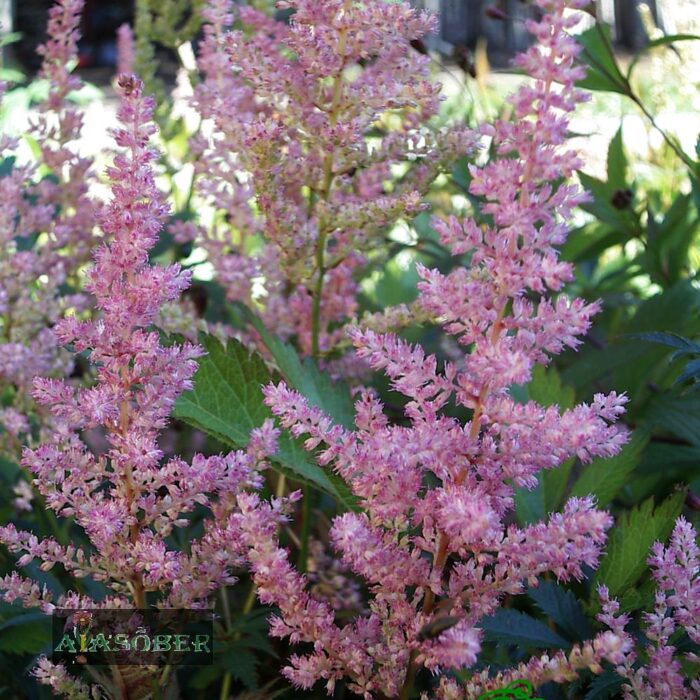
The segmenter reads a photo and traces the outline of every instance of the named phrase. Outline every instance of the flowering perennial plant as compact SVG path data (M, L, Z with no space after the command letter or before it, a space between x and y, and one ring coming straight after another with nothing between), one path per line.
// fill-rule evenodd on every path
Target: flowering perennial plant
M676 645L683 631L694 644L700 643L700 549L697 544L698 533L682 516L677 522L668 548L657 542L648 561L656 588L654 612L644 614L648 646L639 654L648 660L647 664L635 664L638 658L634 639L626 630L631 618L626 614L619 614L620 606L618 602L610 599L608 589L602 586L599 592L604 607L599 619L605 624L623 641L622 654L615 660L617 673L626 679L623 689L624 700L651 700L662 697L684 700L692 700L700 696L700 680L696 677L700 658L696 653L678 654ZM684 674L681 659L696 669L694 676Z
M698 658L700 601L698 533L683 517L677 521L669 546L657 542L648 561L657 590L654 611L643 616L647 644L639 645L627 610L602 586L598 629L559 651L518 657L497 669L486 666L493 618L545 579L577 583L598 566L613 518L590 497L574 497L539 521L525 522L516 509L518 493L537 487L544 472L575 458L582 464L618 454L628 437L618 423L628 398L611 391L568 409L517 400L536 367L579 345L600 305L565 295L574 267L559 258L573 210L588 198L571 180L582 161L566 144L571 114L585 96L574 84L585 75L578 62L581 44L570 35L589 0L533 0L539 11L526 25L536 42L515 61L530 77L510 99L510 116L474 130L433 128L441 91L429 78L428 57L413 49L435 25L434 17L403 2L376 0L284 0L277 8L291 12L289 24L273 19L269 0L242 4L219 0L198 3L186 26L204 25L191 104L202 120L191 142L195 175L182 212L175 216L157 183L154 102L132 70L146 60L144 30L162 10L148 0L138 3L135 37L126 25L119 30L118 122L109 203L88 197L92 163L76 152L82 117L70 106L82 0L59 0L51 11L42 74L51 85L33 134L40 146L39 166L3 164L0 209L0 357L2 449L20 459L49 510L69 525L51 536L10 523L0 525L0 542L17 558L16 569L0 577L0 598L49 613L59 608L213 608L219 591L227 626L214 655L224 670L220 696L231 697L233 667L251 654L242 641L256 601L271 608L268 639L255 639L255 650L289 657L281 673L297 689L333 695L341 686L366 699L469 700L522 680L536 687L606 672L620 676L624 700L689 700L700 695L700 685L685 672ZM154 263L156 245L166 227L178 243L205 248L228 301L249 304L262 318L268 363L285 378L260 387L266 364L246 358L258 378L219 376L242 425L211 428L211 435L243 450L177 457L168 420L175 405L206 394L192 378L210 360L194 338L206 320L193 318L182 296L192 281L189 268ZM359 321L358 276L384 255L387 229L424 209L423 196L451 158L477 153L469 172L470 216L434 219L433 226L455 263L432 269L418 264L418 300ZM148 666L133 672L112 668L112 683L88 686L69 669L42 656L34 668L34 678L65 698L150 697L176 697L179 673ZM342 392L322 371L350 378L382 373L399 401L354 381L354 418L340 423L324 412ZM456 347L446 362L389 331L427 321ZM313 488L328 481L349 510L319 521L312 536ZM236 628L231 621L229 587L242 570L252 585ZM287 479L306 476L302 519L294 522L298 491L288 494ZM203 433L186 432L187 450L208 440ZM265 469L282 467L271 497ZM28 509L34 494L26 483L19 502ZM183 343L166 336L162 327L182 329ZM297 547L303 572L294 567L287 545ZM40 579L55 576L64 592L56 593ZM161 13L183 17L185 2ZM304 470L285 470L301 453ZM87 372L71 376L78 355ZM241 332L221 323L220 336ZM242 683L262 694L249 675ZM3 152L17 146L2 136ZM218 362L233 359L223 347Z
M197 140L194 147L201 152L199 192L225 214L225 222L202 232L203 242L230 299L259 304L267 326L284 338L295 336L302 353L315 356L329 352L344 338L341 325L357 313L355 271L365 261L360 252L383 243L384 230L399 218L410 217L421 209L421 196L455 150L464 150L471 137L464 129L439 132L426 128L426 122L438 112L439 88L428 77L428 59L410 46L433 27L433 17L404 3L293 0L278 5L293 11L289 27L248 6L239 7L239 30L225 31L234 20L231 1L215 0L204 9L205 37L200 47L199 66L206 79L195 89L195 103L201 115L214 121L210 138ZM405 173L397 179L395 169Z
M95 298L100 317L93 321L69 316L57 323L55 331L59 341L77 352L88 352L97 378L93 386L77 389L63 379L36 378L33 395L38 403L48 407L56 420L52 438L35 449L26 449L21 463L35 475L34 483L49 507L62 517L72 517L89 538L89 547L77 546L16 529L12 524L0 528L0 541L19 556L18 567L25 567L38 557L45 572L58 564L76 579L89 577L111 588L111 595L99 601L71 590L54 602L51 592L14 572L0 582L5 601L19 599L48 613L56 607L145 607L152 602L163 607L188 608L206 607L212 592L235 581L231 569L242 562L243 546L235 513L244 488L260 486L259 470L265 465L265 456L274 452L277 433L269 421L251 435L249 449L220 456L196 455L189 465L177 456L163 463L158 441L178 394L190 387L200 349L191 344L163 346L157 331L149 327L162 304L177 297L189 283L189 275L176 265L164 268L148 264L148 251L154 244L168 208L155 185L152 164L158 153L148 146L155 129L151 121L153 101L142 95L142 84L132 74L119 77L121 100L118 116L122 126L113 133L121 149L108 173L112 181L112 201L106 205L100 219L105 241L97 250L86 288ZM172 551L164 543L173 530L189 524L188 515L201 505L209 509L211 515L203 521L203 534L190 543L189 551ZM101 427L108 443L103 453L95 455L80 438L80 430ZM63 687L65 672L46 662L41 663L36 677L57 689Z
M390 425L379 400L366 390L356 404L356 431L343 430L283 383L266 387L266 403L294 435L308 435L305 446L343 477L360 501L362 512L338 515L329 534L343 562L365 581L371 595L369 614L342 628L335 623L332 609L304 591L305 583L278 546L273 526L251 520L247 537L250 561L261 601L280 607L271 633L315 645L310 653L292 658L284 673L294 684L306 688L323 679L330 695L339 679L349 677L352 689L365 697L408 697L416 670L423 666L434 673L474 665L481 646L480 620L496 611L505 596L517 594L549 572L561 581L583 578L583 565L595 568L612 519L589 499L571 499L561 513L522 529L508 523L515 487L534 487L538 471L556 467L574 455L585 463L593 457L616 454L627 436L613 425L623 411L625 396L596 395L593 402L567 411L514 402L508 386L528 382L534 363L546 363L551 355L577 345L598 306L548 296L572 277L571 266L558 260L555 246L566 238L566 217L583 196L572 184L551 185L559 177L568 178L580 162L573 153L560 147L566 137L567 117L581 97L572 84L583 74L574 64L578 45L566 33L578 20L565 11L587 3L541 0L542 18L528 25L540 42L517 61L536 79L512 97L516 120L484 128L500 157L482 167L473 166L471 192L484 198L483 211L493 217L493 226L480 227L471 219L436 224L454 254L471 253L471 267L447 274L421 269L420 303L471 351L458 363L439 368L435 358L395 337L357 328L350 333L359 355L388 376L394 389L407 397L405 425ZM565 662L596 668L602 659L617 656L620 640L609 632ZM442 411L451 400L473 411L465 425ZM428 633L446 617L451 621L446 632ZM452 686L447 681L441 692L449 698Z
M92 161L78 155L74 146L81 133L81 115L66 102L69 94L81 87L81 81L70 73L70 64L77 60L78 23L83 0L62 0L51 9L48 27L48 41L37 50L44 57L40 76L50 82L48 96L41 106L40 116L30 129L39 149L39 164L19 164L14 154L18 140L0 136L0 151L9 170L1 179L3 195L0 208L0 385L4 393L12 396L12 402L0 409L0 422L4 428L2 447L6 454L18 458L22 439L30 439L30 420L37 420L40 429L49 417L38 414L31 396L33 376L62 375L70 373L73 365L67 353L55 345L51 328L69 308L82 309L87 301L79 292L66 294L61 288L67 285L75 288L76 273L90 256L95 206L88 197L86 181ZM0 86L1 98L6 86Z

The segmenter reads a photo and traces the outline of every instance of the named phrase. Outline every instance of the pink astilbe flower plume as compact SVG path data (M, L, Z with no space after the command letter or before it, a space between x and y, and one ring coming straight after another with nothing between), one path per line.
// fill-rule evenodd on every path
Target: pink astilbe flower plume
M194 149L200 152L198 193L221 212L225 220L199 235L229 299L257 306L267 327L283 338L295 338L302 354L318 356L332 352L344 339L343 325L358 313L356 274L365 260L364 251L384 245L385 230L399 218L412 218L422 208L421 197L455 150L464 150L475 138L463 128L438 131L425 126L439 106L439 86L429 79L429 60L410 46L434 26L434 17L403 2L336 0L296 0L278 5L293 11L288 26L249 6L235 6L230 0L215 0L203 10L205 25L198 61L205 80L195 89L194 102L213 127L208 138L197 138ZM332 365L337 373L352 373L352 364L347 360ZM407 171L399 181L391 172L396 166Z
M60 377L70 375L74 367L71 356L55 343L53 327L69 310L84 311L88 305L87 296L80 292L78 278L81 268L89 259L97 204L87 195L92 159L79 155L77 142L81 135L82 117L69 100L72 93L82 87L82 81L71 72L76 63L82 0L63 0L50 9L46 42L37 49L42 58L40 77L48 82L48 93L30 127L30 132L38 147L37 162L25 163L14 155L19 141L5 136L0 137L0 151L9 170L0 178L2 197L0 204L0 389L4 397L0 418L0 452L13 461L19 461L22 445L44 437L52 428L52 417L32 399L32 380L36 375ZM15 503L16 507L29 511L32 494L25 480L20 480L14 489L20 497ZM0 85L0 99L5 88Z
M576 155L562 147L567 135L568 114L582 98L572 83L583 75L574 63L579 48L568 32L579 19L566 11L587 4L581 0L537 0L543 16L527 25L539 42L517 61L536 78L511 97L516 118L482 129L493 140L496 157L484 166L472 166L471 193L485 200L481 210L492 217L494 224L480 226L472 219L437 222L439 232L455 254L471 253L471 266L447 273L421 268L419 305L470 351L442 367L436 359L393 335L355 328L349 334L359 356L389 377L391 388L407 397L404 425L391 425L379 400L370 392L362 392L356 404L356 430L343 429L284 384L266 386L266 403L294 436L304 436L319 463L334 469L356 494L363 512L340 515L333 522L330 538L343 564L366 583L370 613L340 627L330 607L304 593L305 580L293 570L272 529L256 529L245 537L261 601L281 608L272 634L315 645L309 654L291 657L286 676L303 689L323 680L330 694L341 677L347 679L351 690L364 697L408 698L420 668L436 673L473 666L481 649L481 620L497 611L506 595L518 595L548 574L563 582L584 578L584 567L596 568L612 519L589 498L572 498L561 512L523 528L512 524L515 487L535 487L538 473L576 456L583 462L616 454L627 439L625 431L615 426L627 398L612 393L566 411L513 401L508 387L529 382L533 366L568 347L575 348L598 308L559 294L572 275L571 266L558 260L556 246L566 240L566 217L585 197L572 184L553 185L560 178L568 179L579 165ZM514 671L511 676L563 682L584 669L600 670L602 661L622 658L623 638L611 631L563 656L537 659ZM473 412L466 425L444 411L453 400ZM440 697L473 697L457 684L443 681ZM468 692L494 688L486 675L475 676ZM315 11L305 3L300 17L315 16L333 3L320 3Z
M112 181L112 199L104 208L100 222L105 241L96 251L86 287L93 295L100 316L95 320L62 319L55 328L56 336L76 353L88 351L95 374L94 385L81 388L60 379L36 378L34 398L51 411L56 425L51 438L38 447L25 449L22 464L35 475L34 484L56 515L72 518L86 533L90 546L76 546L50 538L42 539L9 525L0 528L0 542L19 557L16 565L22 569L38 558L44 571L60 564L74 578L89 577L102 583L114 596L94 601L69 591L57 600L33 582L13 572L0 583L5 601L21 599L25 606L38 606L48 613L56 606L69 607L207 607L212 592L235 581L233 569L241 563L244 544L236 514L243 489L259 487L266 455L276 450L277 431L269 420L252 433L248 450L212 456L195 455L190 464L176 456L164 462L158 440L177 397L191 386L201 348L188 343L164 345L151 325L163 304L174 299L189 285L189 274L176 265L161 267L149 264L148 256L169 209L155 184L153 164L159 154L148 145L156 129L152 122L153 100L143 95L141 82L133 75L121 75L117 83L121 98L114 137L120 149L107 173ZM174 529L188 525L187 514L203 507L210 513L203 520L203 534L190 542L187 550L170 550L164 540ZM43 661L35 675L56 690L65 686L64 671ZM105 450L96 454L82 441L79 430L101 428L107 441Z
M653 546L648 562L656 587L655 610L643 614L647 644L644 650L645 663L640 659L634 637L625 630L631 622L629 615L620 614L620 604L610 597L608 589L603 586L598 589L603 609L598 619L610 628L611 632L624 641L624 653L614 660L616 672L625 679L622 689L624 700L651 700L662 697L671 700L694 700L700 696L700 682L698 678L699 656L691 652L681 654L676 647L679 632L684 632L693 643L700 644L700 548L697 544L697 530L681 516L676 522L668 547L659 542ZM686 670L680 661L684 657Z

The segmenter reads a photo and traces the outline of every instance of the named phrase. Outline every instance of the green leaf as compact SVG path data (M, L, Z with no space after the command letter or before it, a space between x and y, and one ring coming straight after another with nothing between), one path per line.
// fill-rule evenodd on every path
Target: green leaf
M270 382L270 375L260 355L249 353L240 342L230 339L226 348L213 336L202 335L200 341L208 354L199 361L199 368L194 379L194 388L180 396L174 408L174 416L211 435L223 443L237 449L242 449L247 445L251 431L273 415L263 401L262 386ZM278 451L272 459L275 468L299 482L314 486L331 495L348 508L356 508L349 491L338 476L323 469L311 461L300 440L295 440L285 430L278 441Z
M7 484L14 485L21 472L20 466L14 462L3 457L0 457L0 479Z
M342 382L334 382L327 373L320 370L311 358L307 358L302 362L294 348L269 332L260 319L242 304L237 304L247 321L253 326L272 355L280 372L288 384L306 398L310 404L319 408L337 423L349 429L354 429L354 406L347 386Z
M607 175L608 183L618 189L624 189L627 179L627 159L623 149L622 124L609 144L607 159Z
M543 622L522 612L508 608L502 608L493 615L482 619L480 625L484 631L484 637L486 641L504 645L514 645L525 648L558 648L565 649L570 647L570 643L551 629Z
M22 38L23 34L20 32L11 32L0 36L0 47L4 47L17 42Z
M258 667L260 661L256 656L249 648L240 645L235 647L229 647L226 655L221 661L223 667L244 684L246 688L253 691L257 690L259 686Z
M649 382L656 381L660 372L667 372L667 365L661 361L668 352L631 338L641 333L658 332L676 333L685 336L693 336L700 331L700 290L687 279L642 302L631 320L624 323L611 337L611 344L604 349L590 348L582 352L574 363L562 373L563 381L583 390L610 372L614 373L612 385L619 391L625 391L637 401L648 389Z
M9 156L0 160L0 178L3 178L11 173L14 167L16 160L16 156Z
M636 508L621 515L609 538L607 550L594 577L595 586L603 584L608 587L611 597L618 597L636 584L645 571L651 547L656 541L664 541L670 533L682 509L685 499L685 491L679 491L668 498L655 508L653 498L646 501Z
M538 475L538 485L532 490L521 488L515 490L516 515L521 524L528 524L542 520L548 513L556 511L562 502L574 462L571 458L554 469L542 470ZM562 385L561 378L554 368L547 369L538 364L533 370L531 380L526 387L512 387L511 393L518 396L519 401L526 402L530 399L544 406L558 405L561 410L570 409L574 404L575 397L573 388Z
M542 473L538 473L538 484L534 489L516 488L514 496L516 514L518 521L521 525L526 525L541 521L545 518L546 513L544 489L542 481Z
M39 612L29 612L31 613L19 614L14 616L1 622L0 623L0 633L2 633L8 629L19 625L23 625L36 622L45 622L49 619L46 614Z
M593 197L593 201L582 204L581 208L585 211L594 215L601 221L610 225L617 231L624 232L628 239L640 233L638 224L631 209L618 209L612 203L615 191L620 188L613 182L605 182L578 170L578 176L582 185Z
M675 34L673 35L669 35L648 41L638 52L630 64L627 71L627 76L628 80L639 61L648 50L665 45L669 45L679 41L695 41L700 40L700 36L692 34Z
M654 606L656 591L656 582L650 577L639 581L636 586L630 588L619 598L620 608L620 612L624 613L641 610L651 610Z
M688 266L688 251L696 237L699 223L693 208L691 195L678 194L661 220L657 220L652 211L648 210L646 238L646 247L643 257L645 268L655 282L666 287L685 277Z
M575 37L577 41L582 47L581 59L586 65L588 69L587 77L577 82L578 86L588 90L615 92L626 95L630 93L627 80L620 70L611 49L610 29L607 25L597 24Z
M649 440L648 433L639 431L635 434L627 445L621 450L619 454L611 458L593 460L590 464L584 467L571 492L572 496L583 497L594 494L601 508L611 502L629 481L632 473L638 465Z
M633 335L633 338L660 344L679 349L682 353L696 353L700 354L700 344L674 333L654 332L642 333Z
M550 581L544 581L536 588L529 589L528 594L535 602L540 610L552 619L560 630L572 641L578 641L588 639L592 636L590 625L576 596L570 591Z
M654 397L650 403L646 414L646 418L650 425L661 428L694 445L700 445L700 397L693 394L685 396L672 392L665 392Z
M221 679L224 674L223 670L218 664L212 664L214 665L198 668L188 679L188 688L196 690L203 690Z
M677 383L681 384L691 379L695 383L700 382L700 359L695 359L689 361L685 366L681 374L676 381Z
M620 689L625 680L613 671L605 671L602 675L598 676L592 681L583 700L607 700L618 697Z
M561 378L556 369L552 368L547 369L541 365L536 365L532 372L532 378L527 386L529 398L541 405L546 407L550 406L557 405L563 410L569 409L573 407L575 402L575 393L572 387L562 385Z
M11 621L5 621L5 627L0 634L0 652L14 654L37 653L50 643L51 635L50 617L43 615L41 621L29 615L20 615L19 618L26 618L19 621L15 624L6 624Z

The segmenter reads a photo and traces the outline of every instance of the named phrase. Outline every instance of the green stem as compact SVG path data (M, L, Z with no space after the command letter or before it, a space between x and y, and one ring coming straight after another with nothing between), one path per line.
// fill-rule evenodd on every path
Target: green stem
M312 356L317 359L320 353L319 343L320 329L320 310L325 272L325 247L327 235L327 230L319 224L319 235L317 240L315 257L316 261L317 277L313 295L312 310ZM332 89L331 102L328 112L331 130L337 125L343 88L343 74L346 62L347 29L343 28L339 31L338 42L338 54L342 57L339 72L335 75ZM323 200L328 201L334 177L333 169L334 159L332 151L326 154L324 164L324 175L320 195ZM352 0L345 0L341 11L346 14L352 6ZM309 216L311 216L315 202L312 197L310 201Z
M232 682L232 675L230 672L226 672L223 679L221 687L220 696L219 695L220 700L228 700L230 694Z
M664 140L684 164L690 169L691 177L696 178L695 168L696 170L696 165L670 136L670 135L659 126L654 116L647 108L639 97L630 89L629 96L647 118L654 129L661 135Z
M313 294L312 311L312 356L317 359L320 353L319 341L320 333L320 313L321 301L325 272L325 262L324 258L325 246L325 234L319 234L319 237L316 248L316 258L317 278Z
M418 671L418 665L414 662L417 655L417 651L412 651L410 656L407 674L399 695L399 700L408 700Z
M302 513L302 519L300 537L300 544L298 561L297 566L298 570L302 573L306 572L307 568L308 550L308 545L311 529L311 503L312 489L308 486L303 486Z
M670 136L658 124L654 116L643 103L641 99L634 91L628 77L624 76L618 68L614 48L602 28L599 22L595 22L596 30L610 58L614 64L619 76L614 76L601 64L595 58L588 50L583 49L589 59L606 77L617 85L625 95L635 103L649 121L651 125L660 135L678 157L689 169L692 178L696 179L696 165Z

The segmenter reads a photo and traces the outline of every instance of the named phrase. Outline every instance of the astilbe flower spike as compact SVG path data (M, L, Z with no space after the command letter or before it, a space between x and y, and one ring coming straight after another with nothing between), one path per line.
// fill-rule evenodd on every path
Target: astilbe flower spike
M3 385L14 386L17 392L16 408L23 412L30 409L27 403L33 377L38 374L65 373L72 367L65 354L52 348L50 329L68 305L78 303L76 295L61 298L58 289L81 262L80 237L90 233L92 221L86 226L86 215L92 212L85 194L84 179L89 162L77 156L68 145L80 135L80 119L76 112L67 107L67 96L82 84L66 67L77 55L78 24L83 0L65 0L51 9L48 27L48 41L38 49L43 56L41 75L50 82L48 99L42 104L41 115L32 130L41 150L40 162L59 179L57 184L50 178L40 178L38 165L15 163L2 179L3 196L0 205L0 243L2 250L0 269L0 310L2 317L0 336L0 361ZM25 425L16 417L5 414L1 420L15 438ZM3 136L0 142L1 155L9 159L18 145L17 140ZM32 246L32 238L43 232L49 235Z
M152 122L153 101L142 94L142 83L132 75L121 75L117 83L121 98L118 115L121 126L113 133L120 151L107 171L112 181L112 199L104 208L100 224L106 241L96 250L86 289L93 294L100 317L93 321L65 318L56 325L56 336L77 353L87 351L97 379L92 387L78 388L64 380L36 378L34 397L50 409L56 421L51 439L35 449L25 449L22 464L35 475L34 484L57 515L72 518L86 532L90 547L79 546L17 530L12 524L0 527L0 541L19 557L16 565L22 569L38 558L45 572L57 564L75 578L89 577L105 586L105 597L97 600L69 591L55 601L50 592L14 571L0 582L5 601L17 600L49 613L56 607L145 607L150 604L180 608L207 607L212 592L235 581L232 569L242 562L243 543L236 514L239 498L247 509L243 489L260 485L259 469L265 466L265 457L276 450L277 431L269 420L253 432L247 450L211 457L195 455L190 465L177 456L165 461L157 440L180 393L193 385L191 381L201 349L189 343L164 345L151 325L162 304L176 298L189 283L189 275L176 265L165 268L151 265L148 258L168 210L154 180L153 164L158 154L148 144L156 129ZM187 514L202 506L211 512L203 521L203 535L191 542L187 551L167 549L165 537L188 523ZM43 661L35 672L39 680L60 691L68 684L66 670ZM81 439L80 430L101 428L108 446L96 455Z
M296 0L279 4L293 11L289 27L246 5L236 10L240 28L227 32L235 17L231 0L215 0L203 12L206 23L198 61L205 80L195 89L195 105L213 126L209 139L198 138L194 145L200 153L198 193L225 214L224 220L199 234L229 299L257 305L268 328L284 338L295 337L302 353L317 356L331 352L344 338L342 326L358 312L355 274L364 261L363 251L382 245L386 227L421 210L421 196L457 147L463 149L474 138L464 128L438 132L425 126L439 105L439 86L428 79L429 59L416 52L410 44L431 29L434 18L404 2L337 0ZM408 170L401 180L388 185L395 167ZM352 368L336 361L334 370L349 372Z
M700 549L697 544L697 531L681 516L677 521L668 546L657 542L653 547L648 562L656 587L655 611L643 614L647 643L642 653L648 660L646 664L640 661L633 636L624 629L631 623L629 615L619 613L620 605L616 600L610 598L608 589L603 586L598 590L604 611L597 617L625 642L625 653L615 660L615 671L626 680L622 688L624 700L654 700L661 697L670 700L693 700L700 696L700 681L697 677L697 668L700 664L700 656L689 652L683 655L689 666L695 670L693 675L686 675L681 664L681 656L671 638L679 631L683 631L694 644L700 643Z
M365 697L408 698L415 674L423 667L435 673L473 666L481 648L480 620L496 611L506 595L516 595L548 573L560 581L584 578L584 566L596 568L612 517L596 508L592 498L573 498L547 521L520 527L509 523L516 486L534 487L539 470L554 468L575 455L583 462L615 454L626 441L626 433L615 426L627 398L612 393L560 413L558 408L516 403L507 391L510 385L528 383L534 363L544 363L565 347L576 347L598 305L553 295L571 278L571 266L558 260L555 246L565 240L567 216L584 197L572 184L553 185L559 177L569 178L579 163L575 155L561 147L566 137L567 117L581 97L572 84L583 74L574 64L578 48L568 33L578 19L565 11L585 5L581 0L538 0L543 16L527 25L540 42L517 61L536 79L514 95L515 120L483 129L494 141L497 157L482 167L472 166L472 193L487 200L482 210L493 217L493 225L480 227L473 219L436 223L444 241L456 254L471 253L471 265L446 274L421 268L420 303L471 351L456 362L438 367L437 359L393 336L356 328L349 333L359 355L390 378L392 388L406 396L406 425L390 425L380 401L370 392L363 392L356 404L356 430L343 429L283 383L265 388L266 402L294 436L305 436L319 463L333 468L357 495L362 512L337 516L329 534L343 564L364 581L369 593L369 613L340 628L330 607L306 593L306 579L293 569L271 526L248 522L245 538L261 602L277 605L280 611L271 634L314 645L311 653L292 657L284 673L296 685L307 689L322 679L330 694L341 677L349 680L349 689ZM531 660L527 676L562 682L586 667L599 672L603 660L621 660L625 640L611 631L565 655ZM438 697L463 698L493 686L485 671L466 689L442 677ZM473 411L466 425L443 412L450 400ZM448 630L439 626L447 618Z
M54 343L52 327L69 309L81 311L88 305L87 296L79 292L66 292L65 288L78 290L77 278L81 267L87 262L92 242L94 218L97 206L87 192L92 160L79 154L76 143L81 134L82 118L69 101L71 94L82 87L82 81L70 72L76 63L82 0L62 0L50 9L46 42L37 49L43 59L39 76L48 82L48 94L29 129L40 151L36 163L24 163L15 157L18 140L0 137L0 153L10 166L0 180L3 194L0 206L0 385L4 398L0 421L4 430L0 440L0 450L14 462L20 459L22 445L44 437L51 429L52 417L33 401L31 394L33 376L67 376L74 370L70 354ZM33 494L27 482L21 478L15 486L17 509L30 510Z

